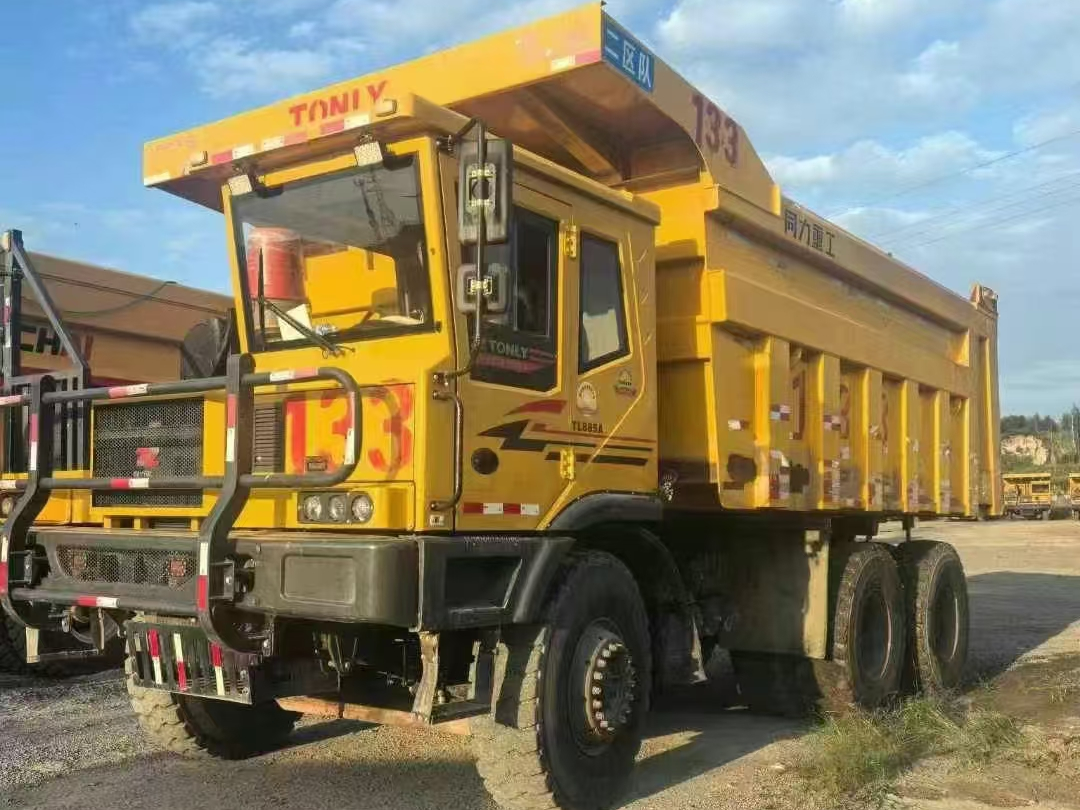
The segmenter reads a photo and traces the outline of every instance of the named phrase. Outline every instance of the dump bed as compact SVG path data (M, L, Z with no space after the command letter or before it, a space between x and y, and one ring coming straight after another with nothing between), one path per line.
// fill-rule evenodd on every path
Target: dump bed
M102 385L130 382L152 382L176 379L181 373L180 344L189 330L200 321L224 316L232 301L227 296L159 280L38 253L30 253L31 260L92 371L93 381ZM24 375L71 368L59 339L28 287L23 285L20 345Z
M144 181L213 208L221 208L220 186L233 172L253 164L262 169L345 148L406 93L484 120L493 132L594 181L650 200L659 206L655 300L647 300L651 283L633 290L644 312L657 312L660 476L679 495L735 509L851 510L968 515L999 510L996 296L979 286L967 300L782 196L740 125L594 4L540 22L150 143L145 150Z

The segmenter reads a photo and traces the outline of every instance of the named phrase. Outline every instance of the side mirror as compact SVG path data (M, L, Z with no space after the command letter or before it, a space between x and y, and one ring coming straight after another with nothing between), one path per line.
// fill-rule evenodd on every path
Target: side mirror
M456 282L456 299L458 311L464 314L471 314L477 312L479 299L483 296L485 313L500 314L507 312L509 305L509 275L507 267L501 264L489 264L482 283L478 282L477 266L473 264L465 264L458 268Z
M512 212L513 164L513 147L510 141L503 139L486 139L484 165L479 162L479 143L474 140L462 142L459 147L459 189L458 222L460 242L465 245L476 244L479 238L480 212L484 211L484 241L489 244L505 243L509 237Z

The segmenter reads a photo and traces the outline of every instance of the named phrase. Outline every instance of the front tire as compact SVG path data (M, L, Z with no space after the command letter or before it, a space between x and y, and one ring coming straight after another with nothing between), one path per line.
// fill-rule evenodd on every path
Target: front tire
M280 708L276 702L248 705L206 698L190 697L135 685L132 660L128 658L125 666L127 687L132 707L143 731L158 748L189 757L208 756L225 759L242 759L280 747L292 730L299 715Z
M628 569L615 557L598 551L571 555L545 609L544 624L539 627L506 627L499 650L498 697L493 715L473 722L472 739L479 772L495 802L508 810L536 810L556 806L569 810L598 810L614 804L626 789L641 742L651 683L651 662L648 616L636 582Z
M969 637L969 605L965 573L959 556L951 545L934 541L911 541L899 547L908 605L908 657L904 680L905 692L923 691L933 693L954 689L960 685L967 657Z

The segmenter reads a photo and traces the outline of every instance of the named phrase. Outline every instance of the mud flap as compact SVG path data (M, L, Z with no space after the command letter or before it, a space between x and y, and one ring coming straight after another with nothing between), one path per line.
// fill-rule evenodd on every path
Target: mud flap
M134 682L139 687L250 704L261 700L262 676L256 668L262 659L259 655L235 652L209 641L204 631L195 624L158 624L130 621L125 626Z

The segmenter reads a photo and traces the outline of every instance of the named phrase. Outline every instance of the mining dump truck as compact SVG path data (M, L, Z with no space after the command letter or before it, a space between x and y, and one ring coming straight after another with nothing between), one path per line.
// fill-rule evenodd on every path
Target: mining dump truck
M1005 512L1007 516L1046 520L1050 519L1053 508L1053 501L1051 489L1051 473L1012 473L1003 475Z
M1 397L26 390L31 380L47 374L61 385L79 388L129 384L142 380L162 380L198 373L197 365L211 363L221 351L231 301L226 296L24 250L19 232L12 232L0 240L0 268L5 302L3 333L10 336L0 354ZM115 624L105 627L108 656L102 656L90 635L92 615L81 606L58 607L56 617L69 631L32 634L28 648L24 628L10 617L0 621L0 670L61 674L112 661L114 651L124 652ZM16 482L26 477L26 414L8 408L0 416L0 520L8 518L14 506ZM54 441L54 467L62 476L90 476L85 410L67 422ZM58 526L90 523L90 492L65 490L54 493L37 517L37 524Z
M1068 502L1074 517L1080 519L1080 473L1070 473L1068 476Z
M144 183L221 213L227 229L240 344L220 376L59 392L46 376L8 405L30 410L30 472L3 534L0 594L5 609L30 629L48 627L56 606L81 605L123 627L131 701L151 737L175 751L242 757L283 740L300 713L469 731L486 787L504 808L596 808L615 802L630 776L652 697L700 675L704 656L730 650L746 703L770 710L883 703L905 690L955 687L967 657L968 605L963 568L948 544L874 541L881 521L1000 513L996 296L984 286L961 298L782 195L740 125L595 5L149 143L144 154ZM90 407L92 476L69 481L51 469L52 405L79 402ZM51 492L90 491L92 520L109 528L34 525Z

